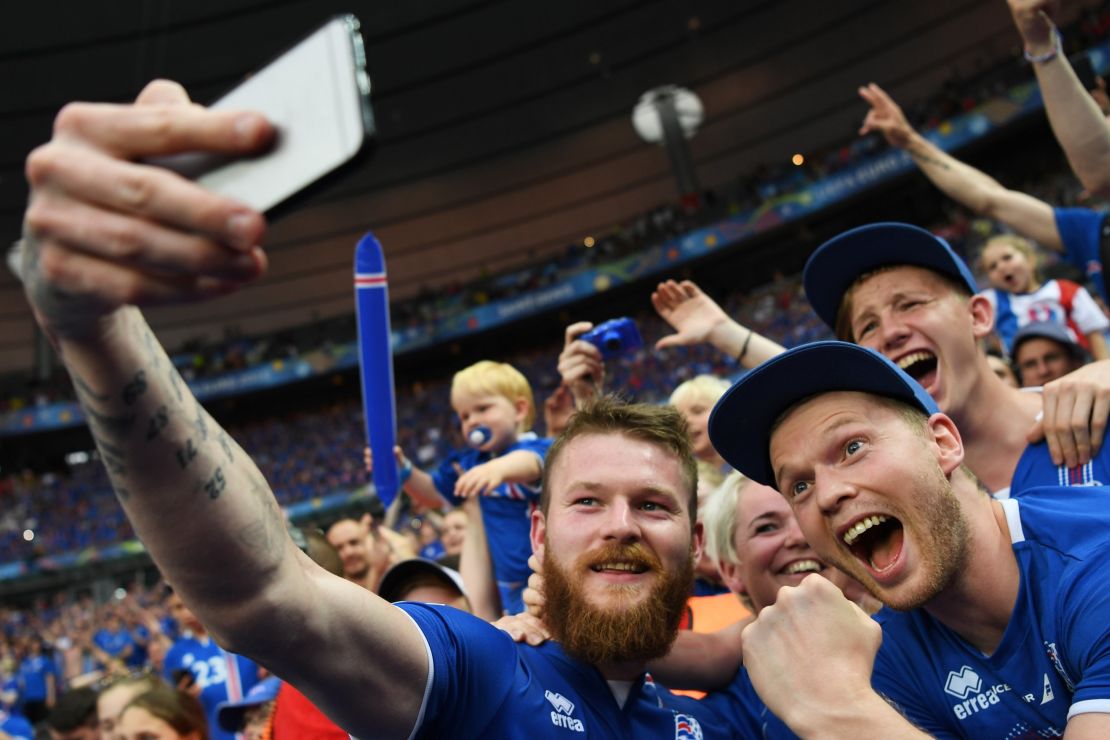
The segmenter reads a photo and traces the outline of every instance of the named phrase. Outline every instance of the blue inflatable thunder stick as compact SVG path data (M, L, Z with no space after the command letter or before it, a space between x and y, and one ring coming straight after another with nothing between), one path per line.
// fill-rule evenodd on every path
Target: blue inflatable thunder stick
M396 412L387 277L381 245L372 233L368 233L358 242L355 255L354 280L362 392L367 438L374 458L373 481L377 496L387 508L397 495L399 484L398 468L393 451L396 444Z

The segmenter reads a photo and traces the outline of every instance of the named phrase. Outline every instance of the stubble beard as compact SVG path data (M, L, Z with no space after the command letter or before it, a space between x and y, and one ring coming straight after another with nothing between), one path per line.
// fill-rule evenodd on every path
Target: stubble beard
M666 655L673 643L693 585L694 565L692 554L673 572L667 572L656 556L638 544L603 547L580 556L569 573L556 562L549 547L545 552L543 565L546 599L546 623L565 651L577 659L594 665L621 662L652 660ZM640 562L657 576L648 594L643 595L639 586L614 586L609 590L613 597L609 606L599 606L591 602L574 574L586 573L589 564L612 560Z
M968 524L959 501L954 492L952 485L938 465L934 469L916 475L908 508L892 512L905 528L911 523L918 538L917 543L920 557L921 581L916 588L896 595L878 585L869 572L851 552L839 550L831 560L836 566L856 579L877 599L885 605L897 611L907 611L923 607L950 585L965 567L968 555Z

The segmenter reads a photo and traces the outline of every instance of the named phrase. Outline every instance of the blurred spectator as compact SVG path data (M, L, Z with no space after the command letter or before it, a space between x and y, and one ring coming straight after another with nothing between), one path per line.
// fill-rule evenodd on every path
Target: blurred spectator
M108 682L99 692L96 707L100 737L105 740L115 738L116 726L123 709L137 696L161 685L162 681L153 673L138 674L118 677Z
M197 698L187 692L175 689L165 684L160 684L133 698L124 708L120 715L116 730L117 740L207 740L211 736L204 710ZM233 738L233 734L227 733L222 736Z
M217 717L220 729L229 733L236 733L245 740L269 740L273 737L272 726L276 701L283 682L275 676L271 676L258 683L241 699L221 703L217 711Z
M1038 387L1057 379L1083 366L1088 360L1083 349L1073 341L1065 329L1055 322L1035 322L1025 325L1015 336L1013 348L1013 360L1023 387Z
M62 694L51 711L46 723L52 740L97 740L99 736L97 708L97 693L93 688L83 687L70 690Z
M216 722L215 715L219 704L233 697L241 696L259 681L259 666L253 661L243 656L227 652L213 640L204 626L175 591L169 598L171 611L182 629L182 635L168 652L163 669L163 678L173 686L199 700L208 719L208 734L215 740L234 740L234 735L220 730ZM165 714L173 707L166 692L148 692L157 703L153 708L142 705L148 714L157 709ZM120 718L121 725L127 715L126 710ZM155 714L157 718L169 722L163 715Z

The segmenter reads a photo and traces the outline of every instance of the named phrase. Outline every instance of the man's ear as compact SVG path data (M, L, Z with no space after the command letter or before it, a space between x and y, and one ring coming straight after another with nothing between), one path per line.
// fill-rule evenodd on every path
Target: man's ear
M984 295L976 294L969 299L968 310L974 337L978 340L983 338L990 334L994 327L995 314L993 305Z
M928 419L928 426L934 443L938 451L938 461L945 475L949 475L964 462L964 449L961 436L954 422L947 415L940 413L935 413Z
M531 521L530 539L533 552L539 561L543 563L544 553L544 548L546 540L546 521L543 512L537 509L532 512Z
M693 558L695 563L700 559L704 549L704 527L702 521L696 521L693 529L691 546Z

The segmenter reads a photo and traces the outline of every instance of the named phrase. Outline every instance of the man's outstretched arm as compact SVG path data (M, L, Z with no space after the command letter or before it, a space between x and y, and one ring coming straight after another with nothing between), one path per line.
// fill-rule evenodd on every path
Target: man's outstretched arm
M295 684L353 734L407 735L418 714L429 666L419 630L400 610L312 564L288 539L283 515L259 470L191 395L136 306L199 300L231 291L262 274L266 258L258 246L266 226L261 215L162 169L136 162L192 149L244 155L264 147L274 132L260 116L210 111L190 104L180 86L160 81L147 87L134 106L76 104L68 106L57 116L53 140L29 155L26 171L32 190L24 227L24 282L31 309L63 358L122 506L160 569L224 646L252 657Z
M976 213L999 221L1047 248L1060 252L1065 248L1055 224L1054 212L1050 205L1028 194L1009 189L985 173L953 157L914 129L896 102L877 84L871 83L858 89L859 96L871 106L858 133L862 135L872 132L880 132L890 145L906 151L924 175L947 196Z

